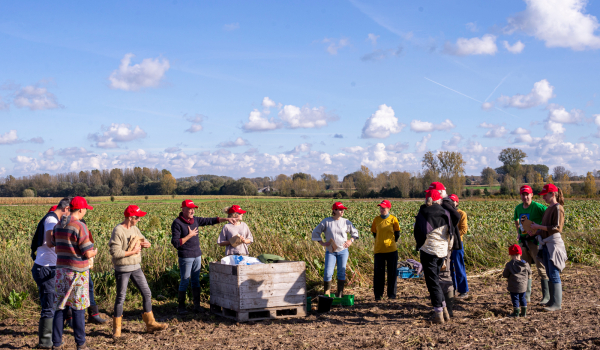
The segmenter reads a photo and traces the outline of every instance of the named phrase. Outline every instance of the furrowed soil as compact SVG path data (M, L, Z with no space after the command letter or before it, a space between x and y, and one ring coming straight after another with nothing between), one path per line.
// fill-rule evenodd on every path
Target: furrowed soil
M545 313L537 303L540 299L539 280L534 269L533 290L527 318L508 318L512 308L505 280L498 269L469 277L470 297L456 302L453 319L442 326L430 323L431 307L423 279L398 280L398 299L375 302L369 289L347 288L347 294L355 294L356 304L352 307L333 307L331 312L319 315L314 310L305 318L285 319L240 323L213 315L208 312L181 317L174 316L176 303L154 301L154 312L158 320L170 324L166 331L154 334L145 334L140 311L124 312L122 340L112 341L111 324L101 325L86 324L87 345L96 349L349 349L600 349L600 278L598 269L580 265L569 265L562 274L564 293L563 309L559 312ZM37 344L37 320L34 313L22 318L11 318L0 321L0 349L29 349ZM76 349L71 330L66 329L63 349ZM203 303L207 311L209 303Z

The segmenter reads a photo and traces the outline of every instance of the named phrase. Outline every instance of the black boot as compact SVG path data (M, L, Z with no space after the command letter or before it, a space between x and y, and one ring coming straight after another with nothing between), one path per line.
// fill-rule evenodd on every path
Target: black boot
M201 288L192 288L193 298L194 312L197 313L201 312L200 301Z
M454 292L447 292L449 293L444 293L444 298L446 305L447 310L450 317L453 317L453 310L454 296Z
M39 321L39 325L38 332L39 342L37 346L38 349L52 349L53 345L52 340L53 318L41 318Z
M331 289L331 281L324 281L324 295L328 297L329 297Z
M179 291L178 294L178 314L180 315L184 315L188 313L188 312L186 309L186 291Z
M339 298L341 298L343 295L344 288L345 284L345 280L337 280L337 293L336 297Z
M89 306L88 309L88 320L93 323L99 324L103 324L107 322L107 320L103 319L99 314L98 305L93 305L95 306Z

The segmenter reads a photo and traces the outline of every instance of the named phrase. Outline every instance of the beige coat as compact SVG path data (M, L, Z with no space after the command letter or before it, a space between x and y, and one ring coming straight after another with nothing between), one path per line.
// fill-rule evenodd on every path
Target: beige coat
M134 247L134 243L130 248L130 244L134 240L138 239L145 240L145 238L141 233L139 229L135 226L128 229L119 224L113 230L109 243L109 249L112 259L113 266L137 265L141 264L141 254L139 253L131 256L125 257L125 253L133 249Z

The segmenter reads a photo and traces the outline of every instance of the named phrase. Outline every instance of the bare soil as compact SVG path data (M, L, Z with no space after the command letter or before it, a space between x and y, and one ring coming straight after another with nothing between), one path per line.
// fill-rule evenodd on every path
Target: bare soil
M348 294L355 294L356 304L352 307L335 306L329 314L318 314L314 311L305 318L239 323L210 314L206 311L200 314L181 317L175 316L175 303L169 302L153 307L158 320L170 324L166 331L154 334L145 334L140 311L125 312L123 336L118 342L111 338L111 325L86 325L88 346L97 349L294 349L497 349L600 349L600 277L597 268L573 265L564 270L562 277L564 292L563 310L559 312L547 313L536 303L540 298L539 280L534 280L532 296L527 318L508 318L512 308L501 270L492 270L469 278L470 289L469 298L457 302L454 318L448 323L441 325L431 324L430 319L432 311L423 279L398 280L398 299L375 302L369 289L349 288ZM28 317L0 320L0 349L29 349L37 344L37 321L33 315ZM72 331L65 330L65 349L75 349Z

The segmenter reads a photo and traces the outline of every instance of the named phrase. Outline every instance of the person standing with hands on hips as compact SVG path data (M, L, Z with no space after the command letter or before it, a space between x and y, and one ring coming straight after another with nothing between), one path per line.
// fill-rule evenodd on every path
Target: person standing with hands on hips
M195 210L197 207L192 200L183 200L181 207L181 211L178 217L173 221L171 229L172 233L171 243L178 251L180 274L180 282L178 294L178 312L180 315L187 314L186 307L186 292L191 279L194 308L194 312L200 312L200 282L201 256L202 252L200 248L198 227L202 226L213 225L224 222L228 222L232 224L236 222L236 218L222 218L218 217L210 218L206 218L194 216Z
M385 273L387 264L387 295L389 299L395 299L397 286L397 273L398 253L396 243L399 237L400 231L399 223L397 218L390 214L391 204L389 200L384 200L378 205L380 213L372 222L371 231L375 240L374 245L374 281L373 279L375 301L378 301L382 299L385 283Z
M322 220L312 232L312 240L317 242L326 248L325 257L324 282L324 294L328 296L330 293L331 285L334 269L337 264L337 297L341 298L343 295L346 277L346 265L349 255L348 248L358 237L358 231L349 220L343 219L344 212L347 208L340 202L335 202L332 207L332 216ZM325 242L323 242L322 233L325 233ZM347 237L350 233L350 238Z

